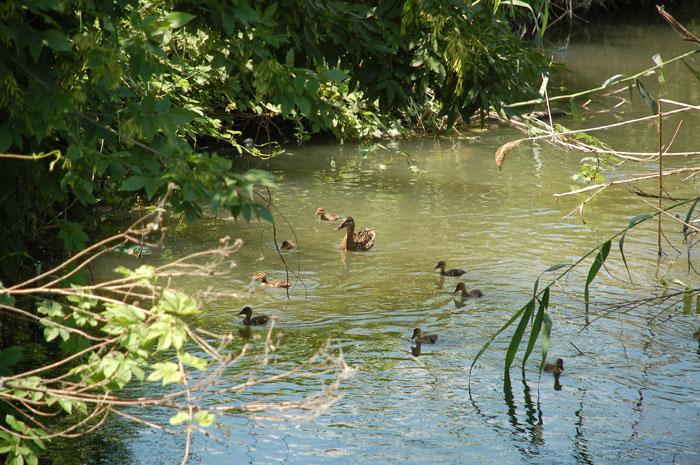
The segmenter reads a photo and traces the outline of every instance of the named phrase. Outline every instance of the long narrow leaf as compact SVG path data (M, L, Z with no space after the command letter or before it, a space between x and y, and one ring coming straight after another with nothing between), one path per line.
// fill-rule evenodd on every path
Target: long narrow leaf
M508 376L510 368L521 341L530 316L534 308L535 300L531 299L526 305L520 322L516 328L511 339L506 355L504 369L505 376Z
M513 323L526 309L529 304L529 302L515 313L488 341L484 344L475 357L469 369L470 375L474 366L481 355L485 352L496 337Z
M584 293L586 318L588 322L589 306L589 286L596 276L608 256L611 246L611 241L609 240L603 243L590 268L586 281Z
M544 315L549 303L549 294L550 288L548 287L544 289L542 299L540 300L540 304L532 326L526 351L523 357L522 365L523 373L524 371L526 362L534 349L535 344L540 332Z
M638 79L635 80L637 89L642 97L643 101L648 105L654 115L658 114L658 106L657 102L642 82Z
M541 352L542 356L539 370L541 375L542 371L546 362L548 351L549 340L551 335L552 321L548 314L546 312L543 318L542 345L541 346Z
M654 218L649 214L642 214L634 217L630 219L628 227L622 234L619 241L619 247L622 258L629 277L631 282L633 281L631 275L624 253L624 242L627 231L638 224L648 219Z
M694 210L700 200L700 197L697 197L692 204L686 216L685 221L686 224L689 224L690 221ZM687 235L687 227L685 224L683 227L683 232L685 238Z

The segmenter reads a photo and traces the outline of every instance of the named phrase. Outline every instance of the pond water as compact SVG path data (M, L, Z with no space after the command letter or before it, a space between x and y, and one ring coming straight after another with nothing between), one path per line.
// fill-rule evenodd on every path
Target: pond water
M562 356L567 367L557 391L550 374L538 378L539 348L528 363L525 379L517 368L512 369L512 391L503 391L503 361L512 329L497 339L479 361L469 383L469 366L482 345L530 296L535 278L550 265L573 261L625 226L631 217L652 210L626 189L610 189L585 207L584 216L562 219L586 197L565 197L556 202L552 194L569 191L581 155L544 144L524 144L510 154L501 173L493 162L494 151L502 144L520 136L515 130L499 129L442 140L402 141L371 153L361 153L356 145L309 145L261 165L280 177L273 201L289 222L278 221L277 238L297 240L300 249L285 254L294 283L288 299L283 289L248 289L250 278L259 270L281 279L286 273L275 249L268 223L245 224L226 217L200 219L192 228L172 228L164 249L142 261L154 263L212 246L224 235L243 238L245 246L236 256L232 277L182 282L186 291L196 292L209 285L239 296L209 301L198 323L212 331L237 333L242 325L237 313L244 304L277 319L276 325L285 335L277 353L282 359L302 361L329 339L357 372L341 386L342 397L317 419L306 422L256 420L246 416L221 417L224 431L216 440L195 436L190 463L220 464L479 463L700 463L700 352L691 335L700 323L698 315L683 315L676 306L649 324L647 320L664 308L657 303L623 314L612 312L583 331L583 287L588 264L552 289L550 360ZM576 88L593 87L612 75L644 69L658 50L666 58L689 47L664 27L605 30L571 43L563 57L574 71ZM685 256L669 249L669 256L657 267L655 223L641 226L628 235L624 246L634 284L630 284L615 241L607 268L592 285L592 313L602 315L611 301L660 295L659 275L698 285L698 275L688 274ZM82 463L179 464L184 439L117 420L83 446ZM354 217L358 228L374 227L378 234L373 251L342 256L337 248L343 234L313 217L316 207ZM247 392L246 398L296 399L319 391L320 379L275 383ZM651 124L598 135L614 147L655 151L655 127ZM645 77L651 90L697 102L686 88L700 88L681 65L667 68L664 88ZM412 356L410 335L415 327L440 335L436 345L423 345L420 356ZM459 280L484 292L484 298L457 302L451 293ZM439 259L468 271L463 277L439 279L434 267ZM581 120L562 119L567 127L592 126L621 118L607 113ZM697 181L669 182L671 192L679 198L699 191ZM607 175L611 179L654 167L625 164ZM693 133L680 131L674 150L692 149ZM634 105L625 107L624 118L648 114L637 96ZM666 222L669 240L682 248L679 226ZM104 270L117 264L138 264L131 256L103 262ZM412 170L400 150L409 152L417 169ZM690 116L684 124L690 129L698 122ZM653 193L655 182L639 186ZM69 449L60 461L71 463Z

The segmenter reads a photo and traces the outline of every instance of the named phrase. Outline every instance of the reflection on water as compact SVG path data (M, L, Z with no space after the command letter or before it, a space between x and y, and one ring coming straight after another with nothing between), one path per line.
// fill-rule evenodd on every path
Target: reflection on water
M314 146L295 149L295 155L276 159L263 166L280 175L280 186L274 193L274 203L290 223L277 223L277 239L294 240L298 247L283 254L291 270L289 299L283 289L247 288L253 274L262 270L279 279L286 274L267 223L242 224L226 217L202 219L197 227L171 232L166 249L141 262L163 260L214 245L225 234L243 238L245 246L237 255L232 277L180 283L193 292L210 286L241 297L210 301L198 323L214 331L238 333L243 341L251 338L251 328L243 328L235 310L249 304L255 311L275 317L285 336L278 353L285 360L303 360L328 339L343 349L348 363L359 370L342 388L343 398L312 423L258 422L244 417L221 418L223 435L195 440L192 463L220 464L241 463L568 463L699 463L700 361L691 335L698 322L694 315L644 324L659 308L638 308L623 315L612 313L581 332L583 271L552 288L551 314L554 325L548 353L567 359L567 371L556 379L550 374L538 375L538 345L520 380L503 382L503 363L508 337L497 337L478 363L470 381L467 368L480 348L531 295L533 282L548 265L573 261L647 208L625 190L612 191L588 208L586 225L574 218L561 220L581 199L553 200L552 193L569 191L571 174L577 170L577 156L545 145L523 145L510 155L503 173L494 168L495 148L519 135L509 129L484 133L479 140L401 142L398 147L362 156L352 145ZM593 285L592 312L602 312L610 301L657 292L653 226L648 225L627 235L625 253L635 285L626 282L627 272L618 257L607 263L609 276L601 276ZM117 452L106 463L175 463L181 450L181 440L157 433L124 437L131 455ZM377 230L376 246L371 252L342 254L337 248L343 234L334 230L335 223L319 221L313 214L318 206L355 218L358 229L371 226ZM321 382L307 380L265 387L265 392L248 392L250 398L275 391L291 398L316 392ZM411 344L410 331L418 326L441 335L437 345ZM460 278L440 276L432 267L441 259L468 272ZM452 292L459 281L485 292L481 299L459 299ZM610 133L615 145L626 145L638 134ZM422 174L410 171L398 148L409 152ZM573 59L586 48L573 48ZM521 372L517 358L512 374ZM637 172L638 166L620 169ZM674 193L684 195L682 185Z

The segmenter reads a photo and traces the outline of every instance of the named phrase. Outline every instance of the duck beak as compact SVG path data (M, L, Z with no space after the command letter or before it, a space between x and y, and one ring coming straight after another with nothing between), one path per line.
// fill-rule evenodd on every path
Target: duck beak
M346 223L348 222L344 221L336 227L336 230L339 230L343 228L348 224Z
M440 268L440 265L438 264L432 269L436 269Z

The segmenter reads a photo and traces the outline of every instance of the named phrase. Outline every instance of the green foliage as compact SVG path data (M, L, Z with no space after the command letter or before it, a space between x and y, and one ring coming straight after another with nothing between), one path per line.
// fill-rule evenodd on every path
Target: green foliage
M272 217L252 196L253 187L273 185L270 175L235 176L231 159L196 149L200 146L221 147L257 156L280 152L274 144L259 147L238 143L250 121L269 127L271 121L288 121L300 141L309 133L330 132L339 138L376 137L396 122L430 124L444 116L450 123L537 91L529 85L548 65L542 54L528 49L510 30L507 8L493 9L482 2L398 0L347 3L339 0L287 2L178 2L175 8L167 3L124 0L109 3L66 0L58 2L5 2L0 10L0 152L27 154L58 150L59 160L48 166L37 160L4 159L0 195L0 220L8 226L0 238L0 261L5 269L33 252L33 240L47 230L57 231L66 251L78 249L88 240L81 225L94 204L129 205L138 199L149 202L164 193L171 182L177 186L169 201L191 221L205 205L248 219Z
M574 263L563 263L550 266L541 273L535 281L533 293L528 302L510 317L491 337L481 348L474 358L469 369L470 374L480 357L488 348L496 337L520 319L511 337L505 357L504 372L504 383L509 384L509 372L521 343L528 325L532 327L522 362L522 369L524 374L526 363L534 349L536 343L539 337L541 344L541 358L539 370L543 370L547 355L553 322L547 312L550 302L550 287L579 265L587 258L595 253L595 258L588 271L584 287L585 313L586 324L590 324L589 315L590 287L609 255L613 239L619 237L619 245L621 254L626 267L627 263L624 254L624 239L627 232L648 220L652 219L655 215L643 214L631 218L627 227L584 255ZM693 292L687 285L677 280L672 280L683 286L685 292L682 293L684 310L691 308ZM563 269L553 281L542 290L538 291L539 283L543 274ZM667 208L666 211L693 201L693 209L698 199L690 199ZM661 284L668 287L668 282L662 278ZM536 314L534 309L538 305Z

